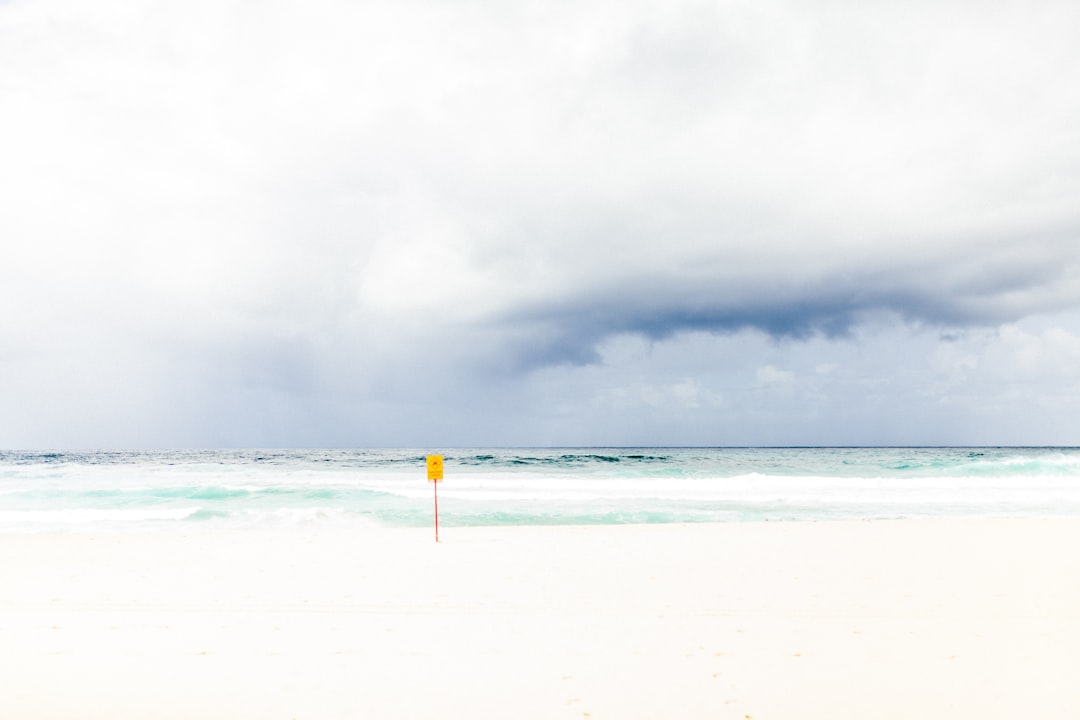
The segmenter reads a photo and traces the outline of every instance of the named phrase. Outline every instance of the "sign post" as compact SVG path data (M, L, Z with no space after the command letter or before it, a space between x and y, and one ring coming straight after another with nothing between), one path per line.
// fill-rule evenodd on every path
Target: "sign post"
M438 506L437 489L438 485L443 479L443 455L428 455L426 459L427 463L427 475L428 481L433 483L434 491L435 540L439 543L438 522Z

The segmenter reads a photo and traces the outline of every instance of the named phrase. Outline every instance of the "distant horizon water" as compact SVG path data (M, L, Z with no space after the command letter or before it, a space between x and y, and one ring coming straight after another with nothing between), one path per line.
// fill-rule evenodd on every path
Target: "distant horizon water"
M432 489L426 480L424 458L427 453L444 454L446 479L438 488L441 526L542 525L845 520L950 517L1025 517L1080 516L1080 448L1047 446L893 447L610 447L307 449L101 450L0 451L0 532L109 532L267 528L422 527L432 522Z

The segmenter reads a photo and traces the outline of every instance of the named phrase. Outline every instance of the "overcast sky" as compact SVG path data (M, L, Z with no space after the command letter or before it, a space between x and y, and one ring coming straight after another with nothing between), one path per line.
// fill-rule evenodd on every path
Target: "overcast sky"
M1080 2L553 0L348 0L0 0L0 448L32 447L941 444L1080 444Z

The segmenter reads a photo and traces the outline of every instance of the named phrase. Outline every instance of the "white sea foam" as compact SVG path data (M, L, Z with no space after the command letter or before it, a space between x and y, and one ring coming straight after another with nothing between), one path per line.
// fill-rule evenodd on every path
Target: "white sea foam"
M333 507L311 507L307 508L277 508L265 510L240 510L228 517L215 519L226 525L238 527L262 527L269 528L318 526L323 527L375 527L385 525L376 519Z
M187 519L197 513L199 509L194 507L168 509L150 509L134 510L112 509L71 508L48 510L0 510L0 532L23 531L27 529L44 530L60 530L93 527L107 527L120 529L167 521L179 521Z

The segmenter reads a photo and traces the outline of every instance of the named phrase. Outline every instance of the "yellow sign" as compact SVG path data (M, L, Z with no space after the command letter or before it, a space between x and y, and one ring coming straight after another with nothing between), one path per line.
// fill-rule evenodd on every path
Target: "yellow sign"
M427 476L429 481L436 482L441 482L443 479L443 455L429 455L427 458Z

